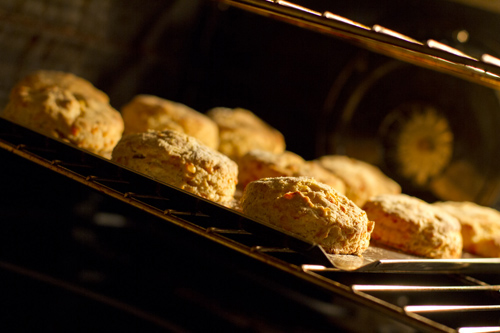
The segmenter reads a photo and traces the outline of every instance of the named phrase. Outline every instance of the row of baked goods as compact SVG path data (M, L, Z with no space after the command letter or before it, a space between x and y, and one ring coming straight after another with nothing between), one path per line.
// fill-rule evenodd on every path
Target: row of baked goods
M108 96L85 80L68 73L49 71L38 71L23 79L12 89L9 102L1 114L5 118L90 151L157 180L177 187L209 200L241 211L250 217L274 225L320 245L329 253L362 255L372 241L404 252L428 258L459 258L464 251L483 256L500 256L500 213L494 209L469 203L429 203L402 193L401 187L375 166L346 156L328 155L309 161L286 149L284 136L249 110L218 107L201 113L183 104L150 95L137 95L118 111L111 107Z

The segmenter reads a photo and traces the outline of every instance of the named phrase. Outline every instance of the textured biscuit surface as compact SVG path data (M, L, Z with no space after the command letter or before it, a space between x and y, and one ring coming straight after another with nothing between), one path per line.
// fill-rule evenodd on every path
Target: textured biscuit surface
M24 126L38 131L45 135L50 136L67 141L77 146L105 157L109 158L112 150L121 137L124 129L123 120L119 112L109 105L107 95L93 86L86 80L69 73L54 71L38 71L18 82L11 91L9 101L2 113L2 117Z
M217 149L219 145L219 130L217 124L205 115L185 105L152 95L137 95L128 103L121 108L122 115L125 123L125 134L146 132L150 129L161 131L166 129L179 131L194 137L204 144L213 149Z
M462 202L446 201L444 202L437 202L432 205L444 210L458 219L462 227L463 247L464 251L484 257L500 257L500 212L493 208L482 206L472 202Z
M245 154L238 160L239 172L239 186L243 188L250 182L263 178L276 177L291 176L300 169L300 165L306 163L304 159L298 155L290 151L286 151L279 153L275 153L258 149L252 149Z
M306 161L301 157L293 152L287 151L280 153L274 153L266 151L253 149L249 151L238 160L239 172L239 187L244 188L249 182L264 178L277 177L300 177L302 176L315 178L318 181L329 185L342 194L345 194L345 184L341 179L330 172L314 161Z
M163 182L167 183L210 200L224 204L233 200L237 183L238 171L236 163L224 155L202 144L194 138L185 134L170 130L160 131L151 130L147 132L127 135L122 138L113 151L112 160L118 163Z
M400 185L390 178L385 175L379 168L363 161L341 155L326 155L314 160L319 164L343 180L346 187L346 196L353 201L360 207L372 196L380 194L397 194L401 193L401 189Z
M266 123L249 110L238 108L233 109L221 107L211 109L207 112L207 116L214 120L219 127L220 142L219 147L219 151L233 159L236 160L252 149L258 149L268 151L275 153L282 153L285 149L285 141L283 135L277 130Z
M368 248L374 223L369 221L365 212L344 196L327 185L318 182L312 178L302 177L275 177L261 179L248 184L243 193L241 200L241 208L243 213L251 217L277 226L322 246L326 252L334 254L360 254Z
M345 195L346 193L346 186L344 181L333 173L323 167L318 163L314 161L307 161L301 165L297 171L292 176L303 176L315 178L319 182L326 184L334 188L338 192Z
M375 227L372 235L372 239L386 245L400 250L404 252L430 258L460 258L462 253L462 238L460 230L460 224L457 219L450 215L417 198L403 194L384 194L369 198L363 207L367 214L369 219L375 221Z

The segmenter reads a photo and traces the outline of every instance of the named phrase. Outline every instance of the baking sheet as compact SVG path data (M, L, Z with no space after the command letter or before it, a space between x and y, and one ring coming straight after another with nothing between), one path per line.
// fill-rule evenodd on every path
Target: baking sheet
M377 244L372 244L361 256L351 255L339 255L327 254L327 256L334 267L341 270L362 272L421 273L452 273L456 274L487 273L500 273L500 258L481 258L465 252L460 259L429 259L411 255L387 248Z

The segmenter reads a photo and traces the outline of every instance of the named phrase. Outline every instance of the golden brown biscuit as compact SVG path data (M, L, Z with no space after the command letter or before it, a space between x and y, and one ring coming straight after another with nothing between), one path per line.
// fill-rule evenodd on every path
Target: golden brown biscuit
M183 104L175 102L152 95L136 95L130 102L123 106L121 110L125 125L125 134L147 132L149 129L161 131L167 129L180 131L197 139L202 143L213 149L217 149L219 145L219 130L217 124L205 115Z
M482 206L472 202L459 202L448 201L444 202L437 202L432 205L444 210L449 214L458 219L462 227L463 247L464 251L484 257L500 257L500 212L493 208Z
M61 89L71 91L74 96L79 100L93 99L105 103L109 103L109 98L107 94L97 88L87 80L68 72L52 70L37 70L21 79L16 85L20 87L28 87L35 91L41 90L47 87L54 86L60 87Z
M261 221L275 225L287 231L302 237L311 242L321 245L326 252L334 254L360 254L369 247L370 235L373 229L373 222L369 221L365 212L344 196L340 194L329 186L318 182L312 178L302 177L277 177L275 178L266 178L249 183L245 189L241 201L241 207L244 214Z
M106 95L95 88L88 82L71 74L52 71L37 71L15 85L11 91L9 101L2 113L1 116L14 122L40 132L45 135L64 140L82 148L110 159L111 151L122 136L124 125L120 113L109 105Z
M346 188L346 196L360 207L372 196L380 194L397 194L401 193L401 187L395 181L383 174L379 168L363 161L341 155L328 155L320 157L316 160L319 164L337 176L344 181Z
M324 168L318 163L314 161L307 161L299 167L299 169L295 172L294 172L293 176L303 176L315 178L319 182L321 182L330 186L340 193L344 195L346 194L346 186L343 180L328 170Z
M275 153L282 153L285 149L285 141L283 135L249 110L238 108L233 109L221 107L217 107L208 111L207 115L216 122L219 127L220 138L219 151L233 159L236 160L252 149L258 149Z
M299 170L300 166L306 162L302 157L290 151L286 151L279 153L274 153L267 151L256 149L252 149L240 158L238 159L239 175L239 187L244 188L249 182L264 178L286 176L291 176Z
M460 231L460 224L456 218L417 198L403 194L385 194L372 197L367 201L363 207L367 214L369 219L375 221L375 227L372 234L372 239L378 242L407 253L430 258L460 258L462 251L462 237Z
M113 151L112 160L127 167L161 181L177 187L210 200L224 204L231 201L234 195L237 182L238 172L236 163L224 155L202 144L196 139L185 134L170 130L160 131L151 130L147 132L127 135L122 138Z
M282 153L274 153L266 151L254 149L249 151L238 160L239 172L239 187L244 188L249 182L264 178L277 177L300 177L302 176L315 178L318 181L329 185L342 194L345 194L345 184L341 179L330 172L314 161L306 161L298 155L289 151L285 151Z

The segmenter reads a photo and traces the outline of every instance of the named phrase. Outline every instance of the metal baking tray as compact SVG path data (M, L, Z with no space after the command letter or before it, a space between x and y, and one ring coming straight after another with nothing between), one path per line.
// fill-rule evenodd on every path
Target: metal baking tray
M405 273L447 273L445 274L459 273L470 274L477 273L500 274L500 258L484 258L476 257L468 253L463 253L462 258L458 259L428 259L407 254L387 248L377 244L371 244L369 248L361 256L345 255L335 255L327 254L333 266L337 269L349 271L366 272Z

